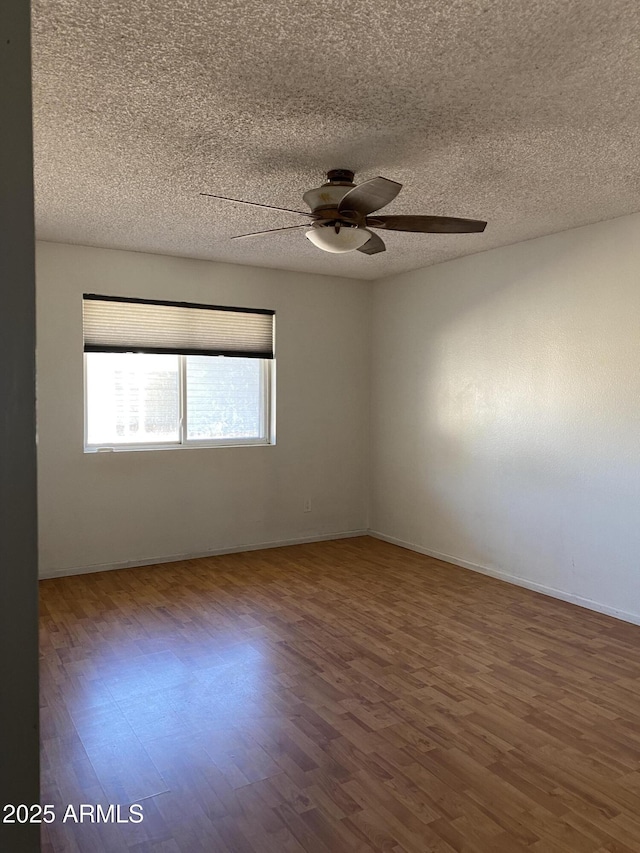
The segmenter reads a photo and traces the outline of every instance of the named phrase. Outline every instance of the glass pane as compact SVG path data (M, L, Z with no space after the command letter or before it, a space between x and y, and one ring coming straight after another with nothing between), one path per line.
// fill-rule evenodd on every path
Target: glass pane
M87 441L89 445L133 444L145 443L174 443L179 441L179 356L130 353L86 353L87 398Z
M187 356L187 440L264 438L262 380L263 363L261 359L249 358L230 358L207 356Z

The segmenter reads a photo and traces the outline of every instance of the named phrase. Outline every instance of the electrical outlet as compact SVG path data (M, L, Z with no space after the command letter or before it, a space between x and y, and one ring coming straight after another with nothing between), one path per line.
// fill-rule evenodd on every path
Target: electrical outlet
M306 513L311 512L311 500L309 499L305 499L303 507L303 511Z

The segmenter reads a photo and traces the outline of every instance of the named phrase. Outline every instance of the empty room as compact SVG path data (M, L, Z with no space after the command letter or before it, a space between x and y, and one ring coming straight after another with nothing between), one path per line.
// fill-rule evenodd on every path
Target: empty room
M640 6L627 0L392 2L35 0L8 0L2 20L2 112L12 130L3 143L1 372L3 460L0 467L3 695L2 851L28 853L639 853L640 821Z

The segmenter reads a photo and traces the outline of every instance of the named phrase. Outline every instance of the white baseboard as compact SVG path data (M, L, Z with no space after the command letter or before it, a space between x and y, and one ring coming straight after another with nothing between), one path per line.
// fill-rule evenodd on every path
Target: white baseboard
M493 577L514 585L520 586L576 605L603 614L640 626L640 615L608 606L581 596L531 581L505 572L500 570L484 566L450 555L441 553L430 549L392 537L375 530L369 529L367 534L373 537L412 551L467 569Z
M76 567L71 567L45 570L40 573L39 580L75 575L100 572L119 569L167 563L242 552L282 547L293 545L350 538L369 535L367 529L346 531L291 539L248 544L200 552L159 556L136 560Z
M361 529L259 543L255 543L200 552L159 556L129 561L45 570L40 575L40 579L45 579L181 561L214 556L324 541L336 540L367 535L406 549L525 588L634 624L640 625L640 615L622 610L561 590L531 581L494 568L488 567L417 545L371 529Z

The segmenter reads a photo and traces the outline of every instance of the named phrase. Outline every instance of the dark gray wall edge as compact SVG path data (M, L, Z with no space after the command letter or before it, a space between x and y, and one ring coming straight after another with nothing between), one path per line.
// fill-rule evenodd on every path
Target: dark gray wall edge
M30 5L28 0L2 0L0 7L0 461L0 849L12 853L32 853L40 849L38 824L2 824L2 807L7 803L39 803L38 719L36 451L35 424L35 296L30 45Z

